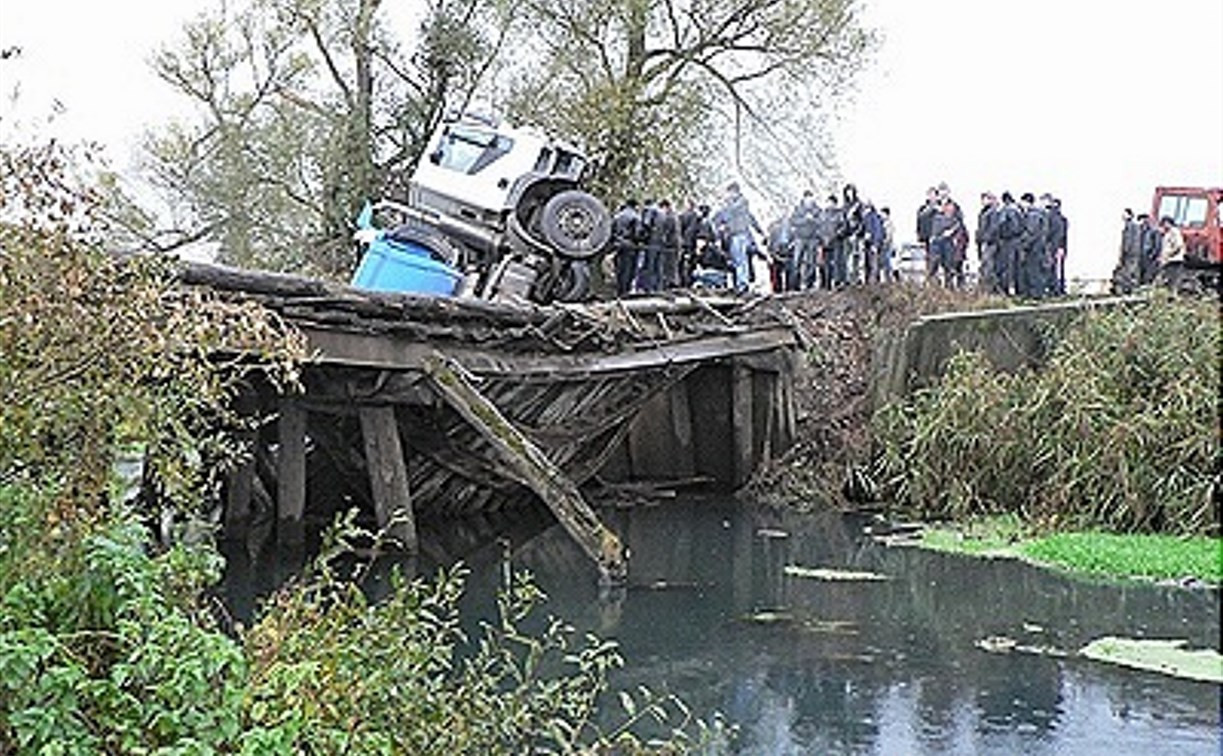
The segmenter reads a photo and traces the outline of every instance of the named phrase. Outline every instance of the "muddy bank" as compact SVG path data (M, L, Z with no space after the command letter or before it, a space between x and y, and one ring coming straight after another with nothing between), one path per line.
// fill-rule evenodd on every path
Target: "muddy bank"
M794 324L800 334L802 350L795 374L795 398L798 418L796 443L782 456L758 471L744 492L759 501L802 509L828 504L850 508L868 483L853 471L869 462L872 375L876 369L876 338L882 334L901 330L918 317L937 313L1007 306L1007 300L967 292L904 284L852 288L839 291L815 291L776 296L757 305L758 314Z

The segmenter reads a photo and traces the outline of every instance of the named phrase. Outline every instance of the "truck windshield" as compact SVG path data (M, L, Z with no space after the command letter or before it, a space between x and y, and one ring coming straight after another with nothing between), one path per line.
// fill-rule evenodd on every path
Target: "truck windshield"
M1206 197L1168 194L1161 197L1159 205L1159 218L1170 217L1181 227L1198 228L1204 227L1207 218L1208 202Z
M514 140L498 134L470 127L455 125L447 129L431 158L435 163L444 168L470 175L477 173L511 150Z

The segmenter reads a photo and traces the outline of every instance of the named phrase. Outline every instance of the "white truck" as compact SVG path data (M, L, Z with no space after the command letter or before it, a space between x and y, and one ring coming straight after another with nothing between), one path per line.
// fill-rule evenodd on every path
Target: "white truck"
M611 215L600 201L580 188L591 164L575 147L552 139L531 128L519 128L468 113L442 119L410 180L406 203L383 201L372 207L376 211L394 211L403 223L386 232L373 230L370 213L363 213L357 239L367 246L353 285L376 289L415 291L495 300L576 301L589 295L591 264L610 241ZM397 256L411 264L420 263L423 274L398 275L393 264ZM419 259L426 254L432 262Z

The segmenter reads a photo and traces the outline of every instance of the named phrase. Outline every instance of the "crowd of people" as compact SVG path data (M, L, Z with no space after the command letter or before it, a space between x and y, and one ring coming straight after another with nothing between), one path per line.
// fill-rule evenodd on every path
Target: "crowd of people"
M854 185L845 185L840 197L831 193L822 206L809 189L792 210L762 229L737 183L731 183L716 211L708 205L691 203L677 214L667 199L641 203L629 198L612 218L612 245L617 293L648 292L693 286L726 287L741 293L749 291L793 291L815 288L835 288L851 284L892 279L891 261L894 235L889 210L860 199ZM764 247L757 243L757 235L764 237Z
M617 294L692 287L731 288L740 293L834 289L849 285L895 280L901 276L895 261L896 245L890 209L860 198L853 183L819 202L811 189L787 212L762 229L737 183L730 183L717 209L693 202L677 214L667 199L643 203L628 199L612 219L612 246ZM945 183L930 188L916 215L916 235L925 257L925 281L950 288L965 288L967 252L973 242L978 254L976 290L1029 299L1065 295L1068 224L1059 199L1047 192L1041 195L982 192L975 230L970 233L963 212ZM1122 293L1170 276L1185 257L1185 239L1172 218L1160 218L1124 210L1120 258L1113 275L1113 290Z
M1186 247L1184 236L1171 217L1165 217L1157 221L1145 212L1136 216L1131 209L1125 208L1122 214L1122 230L1119 261L1112 278L1112 289L1118 293L1129 293L1139 286L1154 283L1161 274L1166 278L1184 262Z
M618 295L699 286L734 288L737 292L823 289L896 280L895 237L890 209L861 198L853 183L819 202L811 189L805 192L794 208L762 229L737 183L731 183L717 209L692 203L677 214L667 199L640 203L629 198L612 219L612 246ZM1065 294L1068 223L1058 199L1048 193L1042 195L983 192L974 232L969 231L961 208L945 183L930 188L916 216L916 238L925 252L926 280L950 288L965 288L968 245L975 242L978 256L977 290L1030 299Z
M1066 294L1065 264L1069 224L1057 199L1047 192L1038 199L1030 192L1022 194L1017 202L1009 190L999 194L986 190L981 195L981 204L973 237L978 254L977 288L982 291L1031 299ZM965 284L965 261L970 239L961 208L951 197L946 183L928 190L926 202L918 209L916 227L918 239L926 251L927 277L951 288L962 288Z

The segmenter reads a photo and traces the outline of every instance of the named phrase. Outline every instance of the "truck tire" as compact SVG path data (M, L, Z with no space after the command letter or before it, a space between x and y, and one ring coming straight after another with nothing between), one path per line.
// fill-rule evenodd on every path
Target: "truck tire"
M599 199L583 191L572 189L558 193L547 201L539 215L540 231L547 242L560 256L578 260L590 259L602 251L610 240L611 232L611 216Z

